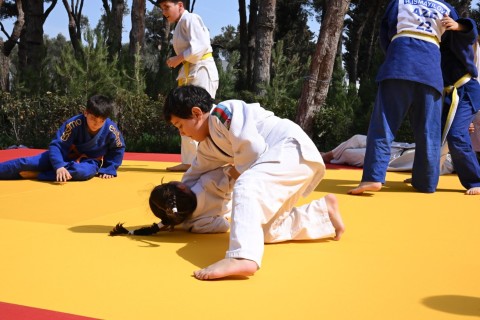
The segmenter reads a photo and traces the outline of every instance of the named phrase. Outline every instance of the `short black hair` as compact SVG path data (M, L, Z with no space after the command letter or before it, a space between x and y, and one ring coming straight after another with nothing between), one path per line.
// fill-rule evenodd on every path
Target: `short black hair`
M192 117L192 108L195 106L200 108L204 114L205 113L209 112L213 106L214 100L208 92L208 91L201 87L192 85L187 85L174 88L169 93L165 101L163 113L164 114L164 118L167 122L171 122L171 117L173 115L182 119L188 119Z
M93 95L88 99L86 109L87 112L97 117L101 117L105 119L109 117L112 114L113 110L113 104L112 100L108 97L103 95Z
M179 189L175 183L169 182L156 186L151 192L149 200L150 209L156 217L160 219L163 225L172 227L181 223L190 215L193 213L197 205L197 200L194 193L186 193Z

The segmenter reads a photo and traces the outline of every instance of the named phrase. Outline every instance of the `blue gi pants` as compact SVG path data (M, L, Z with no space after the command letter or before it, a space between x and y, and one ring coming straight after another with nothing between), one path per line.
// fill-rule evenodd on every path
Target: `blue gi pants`
M40 172L37 178L38 180L47 181L56 181L56 171L51 164L48 151L47 151L35 156L20 158L7 161L0 164L0 180L8 180L21 179L20 172L23 171L36 171ZM82 181L92 179L97 173L101 164L100 160L84 158L79 162L71 161L64 167L68 170L72 177L72 181Z
M475 187L480 187L480 168L475 151L472 148L470 135L468 129L475 113L475 110L467 91L468 84L458 89L459 98L459 102L456 113L447 137L447 141L455 170L462 185L467 189ZM444 105L443 122L444 124L449 109L449 105ZM477 81L475 78L469 81Z
M412 186L420 192L430 193L435 192L439 178L439 173L441 134L442 97L440 93L432 87L421 83L406 80L394 79L380 81L374 108L372 113L368 131L366 152L362 178L362 182L368 181L385 183L385 178L390 156L390 148L396 134L408 112L410 116L416 147L412 173Z

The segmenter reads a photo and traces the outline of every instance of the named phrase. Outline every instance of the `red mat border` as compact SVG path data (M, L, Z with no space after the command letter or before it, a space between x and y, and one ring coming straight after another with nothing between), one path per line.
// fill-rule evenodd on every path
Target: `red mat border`
M181 158L180 154L152 153L146 153L126 152L123 160L146 161L173 162L181 162ZM12 149L0 150L0 162L22 157L33 156L45 151L44 149L17 148L19 149ZM342 165L326 164L327 169L361 169L361 168Z
M181 158L180 154L173 154L151 153L144 153L126 152L123 160L148 161L174 162L180 162ZM45 151L44 149L17 148L19 149L12 149L0 150L0 162L22 157L33 156Z
M94 318L76 315L73 314L54 311L43 309L8 303L0 302L0 318L3 320L17 320L24 319L47 320L97 320L100 318Z

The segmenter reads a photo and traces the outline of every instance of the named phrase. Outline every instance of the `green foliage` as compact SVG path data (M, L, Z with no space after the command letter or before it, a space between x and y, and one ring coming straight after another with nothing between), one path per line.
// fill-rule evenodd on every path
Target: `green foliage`
M216 99L221 101L231 99L238 99L237 93L235 89L235 85L237 77L239 70L235 66L237 65L239 58L239 51L235 51L230 55L230 59L228 62L224 60L217 60L217 67L219 75L219 87L216 94ZM224 69L223 64L226 63L226 67Z
M234 53L238 53L240 45L239 33L233 26L229 25L221 29L223 33L219 35L215 36L212 42L212 47L214 51L214 55L220 57L233 64L233 60L237 58L230 56ZM239 56L237 62L238 64Z
M354 134L348 129L351 127L353 120L353 109L351 105L347 103L342 103L337 105L327 105L320 109L319 113L315 116L314 133L313 140L319 149L320 150L331 150L341 142L347 139Z
M122 74L120 86L126 89L132 93L136 95L140 95L145 93L146 87L146 82L144 69L144 65L141 53L138 46L136 52L133 57L125 55L123 60L119 64L122 71L121 74ZM129 49L126 47L125 51Z
M299 57L296 55L290 58L284 55L284 41L279 41L276 45L272 53L272 77L270 82L265 88L267 93L262 97L257 97L257 100L264 106L275 113L278 117L287 118L292 120L295 118L300 89L303 79L298 78L297 76L301 66Z
M14 96L8 93L0 93L0 150L12 145L24 145L28 147L46 149L58 129L63 122L83 111L86 100L69 96L50 93L29 98ZM116 109L113 118L117 123L125 139L127 151L136 152L150 152L179 153L180 142L178 132L166 124L162 117L164 98L154 101L144 94L136 94L121 90L115 100Z
M289 58L296 57L304 63L298 65L297 75L308 73L310 64L306 62L309 61L315 50L314 34L310 29L308 25L309 16L313 14L307 10L311 4L311 0L296 0L298 1L285 0L277 1L276 16L277 25L275 29L275 33L274 38L275 42L282 41L284 44L282 50L285 57ZM313 30L317 32L320 30Z
M115 58L110 62L108 57L108 53L106 44L100 33L93 33L88 27L85 33L86 44L82 45L82 55L77 57L70 46L65 47L61 54L61 58L60 62L56 68L56 71L64 86L58 91L76 97L80 97L85 101L92 95L98 93L111 96L115 96L120 80L120 73L117 67L117 59Z
M50 141L54 136L57 130L62 123L69 118L79 113L83 110L83 101L67 96L58 96L50 93L40 96L18 98L7 93L2 92L0 95L0 126L2 129L0 132L0 147L5 148L11 145L23 145L34 148L47 148Z
M124 136L127 149L127 151L150 152L179 153L180 142L178 132L168 125L163 119L162 111L164 102L163 96L158 100L153 100L145 94L136 94L125 90L121 90L116 97L116 105L117 109L115 118L120 130Z
M341 57L337 56L332 77L332 81L329 90L325 106L319 112L315 117L314 132L313 140L320 150L330 150L341 142L347 139L356 133L352 129L354 122L354 112L358 107L360 102L354 90L349 90L345 80L345 71L342 65Z

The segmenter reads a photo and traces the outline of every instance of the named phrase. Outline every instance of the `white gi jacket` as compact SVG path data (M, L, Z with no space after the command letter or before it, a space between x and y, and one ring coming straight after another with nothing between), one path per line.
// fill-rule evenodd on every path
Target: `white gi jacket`
M177 55L183 54L184 58L189 64L189 74L185 76L185 65L181 67L178 75L177 80L188 76L189 80L195 78L197 72L201 67L205 67L207 70L211 81L215 81L219 80L218 72L213 57L203 58L205 54L213 52L210 42L210 33L199 15L189 12L185 10L175 28L173 35L173 47L176 54Z
M204 55L213 52L210 42L210 35L200 16L189 12L185 10L175 28L173 36L173 44L174 50L177 55L183 54L185 60L178 74L177 79L182 85L189 84L199 86L207 90L214 99L219 83L219 77L217 68L213 57ZM191 164L195 156L197 147L197 143L190 138L181 136L181 161L185 164Z
M228 221L231 211L231 194L233 190L234 180L228 175L228 171L232 166L224 166L203 174L191 188L192 192L195 193L197 200L197 207L191 216L184 221L183 228L191 232L198 233L220 233L227 232L230 226Z
M201 156L197 156L191 169L185 173L182 181L188 185L192 181L198 180L203 173L227 164L233 164L240 175L246 170L259 163L277 163L284 157L289 157L282 151L282 146L286 139L291 138L298 142L301 150L302 158L307 161L320 164L320 168L311 184L304 195L308 194L318 185L325 173L325 166L320 154L312 141L301 128L290 120L280 118L261 107L258 103L248 104L239 100L228 100L217 105L223 108L222 112L229 113L230 118L223 121L219 116L211 115L221 108L213 107L210 113L209 124L210 138L200 143L197 153L201 151Z
M212 108L208 121L210 137L199 143L197 154L190 169L184 174L182 181L187 185L192 186L207 172L227 164L233 164L240 175L234 185L232 201L232 214L229 249L226 258L242 258L255 261L260 268L263 253L263 243L305 239L318 239L334 235L335 231L329 219L327 207L324 198L298 208L293 208L300 196L305 196L314 190L325 174L325 166L320 154L312 141L298 125L289 120L279 118L256 103L250 104L237 100L228 100Z

